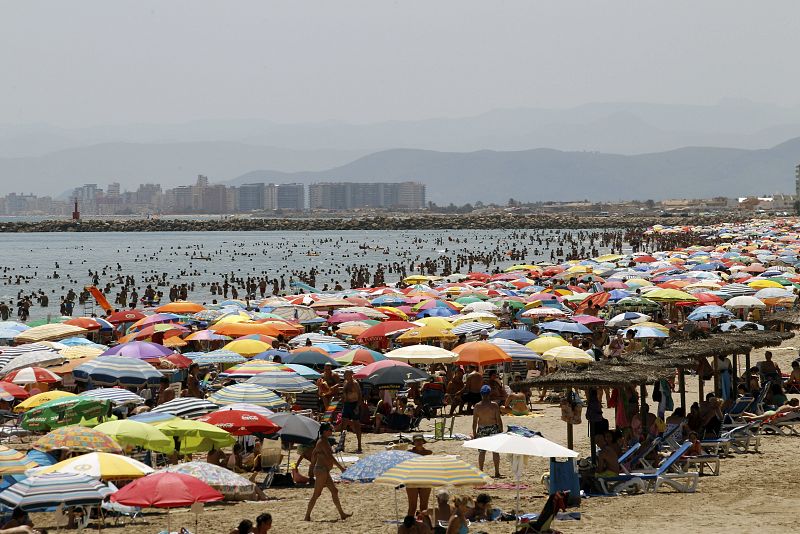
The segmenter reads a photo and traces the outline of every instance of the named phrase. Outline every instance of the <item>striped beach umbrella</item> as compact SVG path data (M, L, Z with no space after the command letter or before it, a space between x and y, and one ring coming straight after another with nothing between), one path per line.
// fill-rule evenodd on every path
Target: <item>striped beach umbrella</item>
M31 511L40 510L60 505L67 506L96 505L112 492L109 488L95 478L88 475L69 473L54 473L29 477L17 483L0 493L0 502L10 507Z
M143 398L132 392L122 388L98 388L81 393L80 396L103 400L107 400L116 405L133 404L137 405L142 404L145 402Z
M40 383L53 383L61 381L61 377L49 370L39 367L28 367L15 370L7 374L3 379L3 381L21 385Z
M451 333L455 335L470 335L477 334L483 331L488 331L492 326L485 323L471 321L469 322L461 323L452 329Z
M132 386L146 384L158 384L162 375L157 369L148 363L137 359L123 356L102 356L94 360L84 363L74 369L73 374L76 380L82 381L92 380L95 384L111 386L117 385Z
M75 425L57 428L34 442L32 447L41 451L48 452L58 450L65 450L73 452L106 452L118 454L122 453L122 449L117 442L107 435L94 429Z
M445 486L467 487L484 485L491 480L489 476L483 473L475 467L454 456L430 455L406 460L394 466L375 479L376 483L396 486L402 484L411 488L429 488Z
M0 370L0 374L7 374L15 370L33 366L46 367L60 364L66 359L57 352L52 350L37 350L26 352L16 356L7 362Z
M352 365L367 365L387 358L382 353L361 347L337 353L334 358L339 364L347 366Z
M72 360L82 358L96 358L108 349L103 345L77 345L73 346L69 346L65 349L58 352L68 360Z
M344 341L336 337L313 333L309 333L296 336L289 340L288 344L292 346L301 346L306 344L306 340L310 339L312 344L316 344L329 343L343 347L343 348L347 348L348 344Z
M182 397L171 400L152 409L151 413L164 413L180 417L185 417L189 418L196 417L207 414L214 411L218 408L215 404L207 400L193 397Z
M312 382L295 372L278 371L261 373L248 379L246 383L251 383L260 385L277 392L282 393L298 393L318 390L317 386Z
M68 459L47 467L37 470L37 474L61 473L82 474L105 480L122 480L139 478L153 472L152 468L137 460L123 455L100 452L93 452Z
M504 352L514 360L531 361L541 361L542 359L540 355L526 346L511 340L500 338L492 338L489 342L496 345Z
M40 465L28 457L25 453L0 445L0 475L19 474L25 473L26 470Z
M268 408L272 410L280 410L286 408L288 404L271 390L261 385L249 383L244 383L227 386L210 395L208 399L216 404L223 405L238 403L248 403Z
M248 378L264 372L279 370L288 370L289 368L279 364L264 360L252 360L234 366L221 373L219 376L233 378Z

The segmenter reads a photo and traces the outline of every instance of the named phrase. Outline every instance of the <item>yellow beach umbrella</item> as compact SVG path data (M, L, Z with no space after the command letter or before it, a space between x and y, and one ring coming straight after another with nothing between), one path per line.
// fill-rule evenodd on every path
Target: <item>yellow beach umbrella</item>
M699 300L689 293L673 289L659 289L657 290L649 291L646 295L647 299L659 302L694 302Z
M246 357L250 357L261 353L271 349L271 345L261 341L253 339L240 339L229 342L222 348L231 351Z
M428 325L409 330L397 337L397 341L403 344L417 344L429 341L456 341L458 338L447 330Z
M450 330L456 326L450 321L442 317L425 317L414 321L414 324L418 324L421 326L429 326L440 329L445 330Z
M540 355L553 348L565 346L570 346L570 344L560 336L542 336L527 343L528 344L524 345Z
M778 282L773 280L763 279L758 280L754 280L747 283L748 286L754 288L758 289L769 288L783 288L784 286Z
M492 479L473 466L454 456L431 455L406 460L394 466L375 479L375 483L396 486L402 484L410 488L429 488L445 486L467 487L484 485Z
M137 460L123 455L100 452L92 452L65 460L37 471L37 474L60 473L67 473L82 474L105 480L128 480L142 477L155 471L150 467Z
M568 346L555 347L541 354L543 360L548 361L555 361L561 363L594 363L595 359L583 350L579 348L570 345Z
M95 358L104 352L106 350L97 347L89 346L81 346L79 345L66 348L66 349L59 351L62 356L68 360L72 360L82 358Z
M40 393L32 396L13 408L15 413L21 413L37 407L47 402L64 397L77 396L74 394L69 392L57 390Z

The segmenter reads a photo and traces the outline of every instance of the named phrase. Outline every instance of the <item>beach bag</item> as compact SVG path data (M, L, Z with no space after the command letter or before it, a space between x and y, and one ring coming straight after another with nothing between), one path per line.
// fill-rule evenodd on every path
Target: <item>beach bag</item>
M582 421L581 416L582 418L582 413L583 407L580 405L576 405L572 407L572 416L571 423L575 425L579 425Z
M561 400L560 406L561 410L561 417L562 421L569 423L573 423L574 419L573 410L572 405L569 400L565 398Z
M713 369L708 362L706 358L700 358L697 369L697 374L704 380L710 380L713 376Z
M653 388L652 395L652 400L657 403L660 403L662 399L662 395L660 385L659 383L656 383Z

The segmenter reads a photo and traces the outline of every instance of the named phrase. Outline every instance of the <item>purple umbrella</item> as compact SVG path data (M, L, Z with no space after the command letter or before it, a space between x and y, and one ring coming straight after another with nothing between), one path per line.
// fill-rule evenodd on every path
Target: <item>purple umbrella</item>
M110 348L99 356L107 356L112 355L128 357L140 359L155 359L170 355L175 352L171 349L155 343L140 341L135 341L117 345Z

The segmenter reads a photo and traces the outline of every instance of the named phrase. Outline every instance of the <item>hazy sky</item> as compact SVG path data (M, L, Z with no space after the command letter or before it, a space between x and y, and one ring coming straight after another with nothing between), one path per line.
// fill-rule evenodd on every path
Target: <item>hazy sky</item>
M469 115L500 107L562 107L600 101L638 101L680 103L712 103L728 96L791 106L799 105L800 72L796 55L800 49L800 2L793 0L762 2L727 0L645 0L613 1L524 0L316 1L130 0L67 1L3 0L0 4L0 124L43 122L71 126L129 122L177 122L201 118L264 118L284 122L333 120L368 121Z

